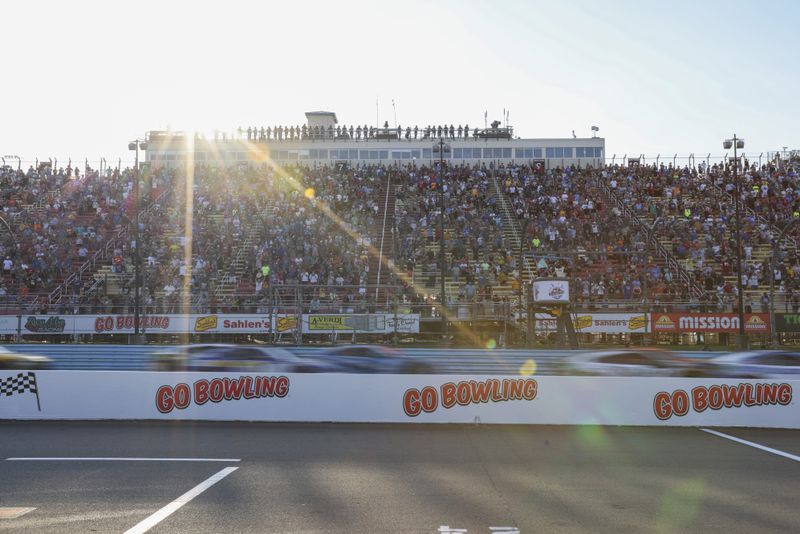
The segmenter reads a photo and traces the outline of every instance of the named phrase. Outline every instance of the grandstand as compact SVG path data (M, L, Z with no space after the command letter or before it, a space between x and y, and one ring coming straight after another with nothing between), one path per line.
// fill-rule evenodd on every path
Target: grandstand
M2 170L2 303L4 314L132 313L134 303L134 249L138 244L143 272L141 288L143 313L416 313L435 326L442 314L440 286L443 278L448 319L524 330L530 283L539 276L569 278L575 310L684 311L735 311L737 270L734 239L731 163L687 165L606 164L604 139L521 139L499 124L479 130L456 127L355 128L340 126L334 113L312 112L302 127L251 127L210 139L174 132L150 132L145 164L139 169L54 168L50 165ZM761 166L743 162L745 302L750 311L796 311L800 305L800 271L792 222L799 216L797 156L772 158ZM140 179L140 210L136 209L134 180ZM133 224L139 224L141 244L133 242ZM449 147L437 153L441 138Z

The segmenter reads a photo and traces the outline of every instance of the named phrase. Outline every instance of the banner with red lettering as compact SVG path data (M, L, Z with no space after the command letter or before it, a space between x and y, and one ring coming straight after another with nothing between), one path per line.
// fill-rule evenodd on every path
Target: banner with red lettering
M0 371L0 419L57 419L260 421L392 423L454 423L583 425L726 426L800 428L800 407L794 397L800 382L779 378L763 379L555 376L517 375L386 375L382 374L191 372L37 371Z
M140 333L192 333L196 334L243 333L257 334L269 333L274 330L274 324L278 323L280 332L295 330L297 322L293 316L261 314L143 314L140 317ZM104 315L37 315L22 316L19 326L21 335L90 334L130 334L135 332L134 314L106 314ZM0 333L16 333L17 325L15 321L0 331Z

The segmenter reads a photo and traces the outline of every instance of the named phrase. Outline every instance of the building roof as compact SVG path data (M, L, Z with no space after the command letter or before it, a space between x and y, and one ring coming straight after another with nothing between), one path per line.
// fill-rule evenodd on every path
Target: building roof
M313 116L332 116L335 124L339 124L335 113L334 112L326 111L311 111L305 113L306 117Z

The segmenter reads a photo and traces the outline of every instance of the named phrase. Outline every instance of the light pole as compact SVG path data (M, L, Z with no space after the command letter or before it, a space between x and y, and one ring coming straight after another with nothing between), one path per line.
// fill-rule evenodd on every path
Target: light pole
M140 179L139 164L139 150L147 150L147 144L145 140L135 139L128 144L128 149L135 152L134 187L134 244L134 331L135 341L139 343L140 327L140 295L141 291L140 256L139 218L140 208L140 198L139 183Z
M442 307L441 322L441 329L443 341L445 340L448 327L447 323L446 306L445 274L446 270L445 261L445 210L444 177L445 177L443 156L445 147L450 148L444 143L444 139L441 136L438 143L434 147L434 151L438 150L439 154L439 178L437 186L439 190L440 216L439 220L440 224L440 245L439 249L440 261L440 306Z
M739 138L734 134L733 139L726 139L723 143L724 149L734 148L733 174L735 187L734 205L735 211L736 237L737 283L738 299L738 310L739 328L737 344L739 350L746 350L747 346L747 338L745 334L744 313L744 291L742 279L743 273L741 235L741 210L740 203L741 191L740 182L738 176L738 163L737 150L744 147L744 140Z

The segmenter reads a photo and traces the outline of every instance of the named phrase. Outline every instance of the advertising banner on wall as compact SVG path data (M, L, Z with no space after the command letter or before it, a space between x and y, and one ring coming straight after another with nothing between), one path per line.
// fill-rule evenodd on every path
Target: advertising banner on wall
M165 314L161 315L141 315L139 328L145 333L182 334L263 334L272 332L287 333L295 331L298 325L297 315L273 314ZM0 316L0 334L16 334L19 323L21 335L92 334L131 334L135 332L133 314L116 315L68 315L22 316L20 325L18 316ZM396 331L402 333L419 333L419 314L312 314L303 317L303 334L318 334L336 332L348 332L382 334Z
M418 333L420 316L415 314L311 314L303 317L302 333L307 334L355 333L360 334L388 334L396 331L400 333Z
M640 313L603 313L585 314L579 313L574 315L574 324L576 332L583 333L645 333L649 331L648 326L648 314Z
M778 332L783 332L787 333L800 332L800 314L782 313L775 313L775 327Z
M0 419L57 419L268 421L327 422L457 423L510 424L589 424L677 426L726 426L800 428L800 407L793 398L800 381L669 378L529 376L309 374L118 372L94 371L0 371Z
M625 333L631 334L636 333L649 333L649 314L641 313L573 313L572 317L574 326L577 333L594 334L606 333L610 334ZM540 330L556 330L556 319L548 315L542 314L536 314L536 327Z
M146 333L165 333L169 334L188 333L196 334L243 333L262 334L272 332L272 323L278 318L267 315L249 314L165 314L161 315L141 315L140 320L140 329ZM130 334L135 332L133 314L110 314L106 315L69 315L21 316L20 333L24 335L86 334ZM15 316L12 328L0 322L0 333L16 333L17 325Z
M661 332L676 333L691 333L695 332L718 333L738 333L740 324L738 315L731 313L722 313L718 314L708 313L691 314L687 313L652 313L651 318L651 331L655 333ZM770 332L770 325L769 314L759 313L757 314L744 314L744 329L746 334L764 334Z
M0 315L0 335L11 334L16 334L19 322L19 316L15 315Z

